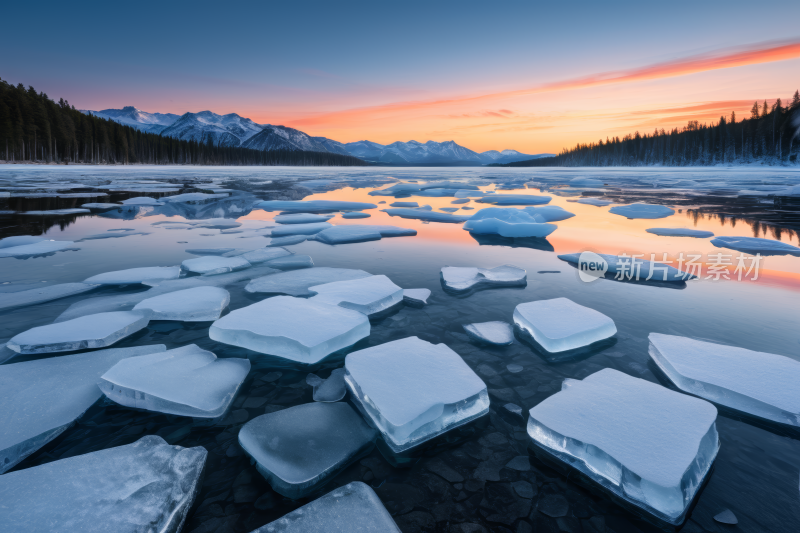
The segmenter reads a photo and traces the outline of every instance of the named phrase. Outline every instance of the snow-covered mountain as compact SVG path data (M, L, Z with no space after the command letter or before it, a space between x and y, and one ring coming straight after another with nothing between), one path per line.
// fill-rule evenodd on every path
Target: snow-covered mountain
M339 153L327 148L324 143L313 138L301 131L283 126L275 126L269 125L243 143L242 147L258 150L268 151L273 150L295 150ZM328 139L320 138L328 141Z
M90 114L102 118L107 119L145 131L153 133L159 133L179 119L179 115L168 113L164 114L160 113L150 113L140 110L133 106L127 106L120 109L107 109L99 111L85 110L80 111L86 114Z
M322 137L310 137L315 141L322 145L328 152L337 153L344 155L352 155L347 149L343 143Z
M541 158L542 157L551 157L555 155L546 153L533 155L521 153L515 150L507 150L500 151L492 150L480 153L479 156L481 160L484 164L505 164L514 162Z
M343 145L352 155L366 160L388 164L415 165L476 165L498 163L502 164L548 156L552 154L529 155L521 153L515 150L504 150L500 152L495 150L484 152L480 154L459 145L453 141L441 142L430 141L422 143L416 141L400 142L384 145L365 140Z
M265 125L258 124L249 119L240 116L234 113L223 115L219 115L209 111L204 111L197 113L185 113L172 124L161 132L161 136L167 136L184 140L191 140L206 143L210 140L214 145L223 146L239 146L262 130Z

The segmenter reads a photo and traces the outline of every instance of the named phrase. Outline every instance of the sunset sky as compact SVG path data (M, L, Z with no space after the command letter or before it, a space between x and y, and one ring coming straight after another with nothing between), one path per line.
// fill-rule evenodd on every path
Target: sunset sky
M607 136L686 125L687 120L711 121L735 111L739 118L747 116L754 100L788 99L800 85L800 1L772 2L505 2L244 2L16 3L3 8L5 24L0 36L0 79L32 86L57 100L61 96L80 109L98 110L132 105L149 112L181 113L208 109L221 114L234 112L260 123L282 124L343 142L367 139L375 142L453 140L475 151L512 148L527 153L555 152L580 142L591 142Z

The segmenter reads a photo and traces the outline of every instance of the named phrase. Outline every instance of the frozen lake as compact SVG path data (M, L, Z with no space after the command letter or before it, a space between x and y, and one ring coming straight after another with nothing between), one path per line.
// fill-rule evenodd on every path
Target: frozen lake
M530 470L505 467L515 458L528 455L527 411L560 390L564 379L581 380L607 367L675 390L649 358L649 334L676 335L799 359L798 304L800 293L800 257L790 254L761 256L711 244L716 237L753 237L800 247L800 170L777 168L650 169L336 168L121 167L0 165L0 237L33 236L74 243L62 251L0 258L0 345L34 327L49 325L80 300L147 291L148 285L116 283L42 303L11 307L1 303L19 291L77 282L109 272L135 268L180 266L186 260L207 256L185 251L209 249L256 250L268 246L272 229L292 226L273 222L280 212L257 207L261 200L314 200L370 203L378 206L361 210L368 218L345 218L335 209L328 220L311 224L391 226L416 230L416 235L333 245L311 239L284 247L297 256L310 256L314 266L353 269L386 276L402 289L430 289L425 307L394 306L391 313L370 317L370 336L313 366L292 364L209 338L210 322L151 320L147 326L113 344L114 349L163 343L167 350L194 344L222 359L247 357L252 365L226 417L211 424L200 419L133 409L100 399L74 425L9 471L14 472L66 458L132 443L147 435L158 435L172 445L207 449L204 481L182 531L251 531L352 480L370 484L403 531L449 531L457 524L479 524L491 531L602 531L655 531L654 527L532 456ZM294 501L274 491L236 442L240 427L254 417L313 402L314 388L306 382L310 371L324 379L343 364L345 354L411 336L450 347L485 382L491 402L490 413L464 441L397 469L376 449L345 469L317 493ZM727 531L712 518L728 508L737 516L741 531L795 532L800 508L800 442L795 431L721 409L716 422L720 447L712 470L687 518L683 531ZM462 326L493 321L510 322L518 304L564 297L613 319L617 333L593 349L559 359L517 338L507 347L475 343ZM462 223L405 218L384 212L394 202L415 202L433 212L466 217L491 206L492 195L550 196L547 206L558 206L576 216L551 223L558 227L545 238L476 235L462 229ZM699 280L673 283L621 281L608 277L587 282L559 255L587 252L671 262L684 270L691 255ZM444 290L439 274L443 266L488 268L509 264L527 271L527 284L458 293ZM244 290L250 280L244 277L223 287L231 294L226 314L273 296ZM658 219L630 218L612 212L615 206L634 203L661 204L673 213ZM59 215L23 213L81 208L86 203L119 203L135 197L151 198L135 205ZM647 229L678 228L714 233L714 237L659 236ZM439 180L477 187L440 193L422 186ZM369 193L407 182L411 192L387 196ZM35 354L12 357L4 366L51 356ZM515 419L502 407L510 402L522 408L523 418ZM171 202L169 196L195 193L202 196ZM7 347L0 352L0 362L14 354Z

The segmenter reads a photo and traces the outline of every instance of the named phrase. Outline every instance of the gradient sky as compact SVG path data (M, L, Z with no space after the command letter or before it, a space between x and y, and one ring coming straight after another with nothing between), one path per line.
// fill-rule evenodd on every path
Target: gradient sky
M734 110L739 117L747 116L754 100L788 99L800 85L800 1L626 2L202 2L16 2L3 8L4 25L0 35L0 79L33 86L56 100L62 96L78 108L98 110L133 105L145 111L181 113L208 109L221 114L234 112L260 123L282 124L345 142L367 139L377 142L451 140L477 151L511 148L528 153L557 152L563 148L613 135L685 125L690 118L708 122Z

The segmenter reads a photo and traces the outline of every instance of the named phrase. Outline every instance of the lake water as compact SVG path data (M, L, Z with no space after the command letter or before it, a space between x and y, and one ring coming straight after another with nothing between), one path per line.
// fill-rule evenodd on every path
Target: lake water
M771 197L738 195L741 190L774 190L800 183L797 169L598 169L378 168L345 169L146 167L57 167L0 165L0 190L12 193L0 211L0 236L43 235L50 239L76 241L87 236L127 229L143 234L76 242L78 249L30 259L0 258L0 295L31 286L81 281L99 273L135 267L177 265L191 257L186 248L261 248L268 239L255 231L269 225L277 213L251 207L256 200L289 197L295 183L312 190L307 199L381 202L409 201L466 215L488 206L473 199L467 204L452 204L454 197L412 196L400 199L368 194L398 181L452 180L478 184L483 191L552 195L551 203L575 213L545 240L477 239L456 224L389 217L381 203L366 219L347 220L336 214L332 224L385 224L418 230L417 236L333 246L311 241L287 247L290 251L311 256L315 265L359 269L386 276L403 288L429 288L433 293L423 309L406 307L373 323L371 334L357 349L411 336L452 347L487 384L493 405L489 421L474 437L437 455L464 479L451 483L430 471L431 458L420 459L410 468L393 468L377 450L336 477L321 493L358 479L371 485L404 531L482 531L456 526L476 523L491 531L651 531L653 527L536 460L526 473L502 467L515 456L528 455L525 425L501 416L502 405L511 401L526 411L559 390L565 378L581 379L606 367L658 383L648 356L648 334L654 332L685 336L798 358L800 339L797 302L800 295L800 257L764 256L757 272L738 280L731 265L729 279L706 279L716 254L740 254L711 245L708 239L659 237L644 230L654 227L684 227L712 231L717 236L758 236L799 246L800 201L777 204ZM313 401L306 368L277 368L259 361L258 354L209 340L207 323L156 322L114 346L165 344L168 349L194 343L222 357L248 357L254 365L234 403L235 414L213 426L193 423L189 418L130 410L105 401L94 405L72 428L18 465L15 470L129 443L151 433L183 447L203 446L209 451L204 483L183 531L252 531L311 500L292 501L274 493L235 443L238 430L245 421L267 412ZM796 531L800 507L800 444L796 435L720 413L717 422L721 446L714 468L682 531ZM461 325L496 320L510 322L516 304L563 296L612 317L618 330L611 347L565 361L549 361L521 341L498 349L471 344ZM610 254L645 254L643 259L701 255L702 279L675 286L601 280L581 282L577 270L556 255L586 251ZM126 184L146 190L150 181L174 183L178 190L224 188L242 191L227 199L164 213L160 208L71 216L22 216L19 211L77 207L84 203L116 201L136 196L165 196L156 192L125 192ZM527 270L527 287L484 290L463 298L444 292L438 271L444 266L492 267L509 264ZM31 327L49 324L74 303L89 298L147 287L106 289L0 313L0 343ZM675 214L659 220L631 220L609 213L609 208L577 203L576 199L602 196L617 204L643 201L673 206ZM238 219L240 233L153 223L223 217ZM263 298L246 293L243 281L229 286L232 311ZM556 494L568 502L567 516L552 518L538 509ZM715 523L713 515L730 508L740 521L736 528ZM520 498L510 487L518 480L532 483L533 498ZM324 378L343 363L340 358L310 369ZM111 187L121 186L107 196L89 198L70 195ZM599 178L603 186L581 186L574 178ZM521 373L508 372L509 363L523 366Z

